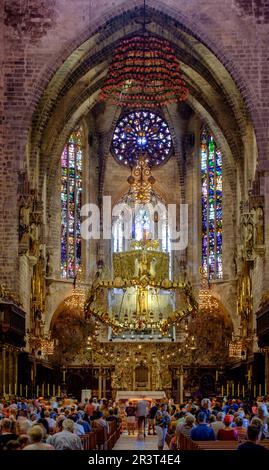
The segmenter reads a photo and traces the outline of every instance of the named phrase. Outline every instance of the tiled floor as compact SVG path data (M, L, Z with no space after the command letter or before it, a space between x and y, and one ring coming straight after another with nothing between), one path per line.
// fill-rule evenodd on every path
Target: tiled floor
M134 437L133 435L129 436L128 435L127 433L123 433L117 442L113 449L114 450L156 450L158 449L157 444L157 436L146 436L145 439L138 439L137 433ZM164 449L168 449L166 443Z

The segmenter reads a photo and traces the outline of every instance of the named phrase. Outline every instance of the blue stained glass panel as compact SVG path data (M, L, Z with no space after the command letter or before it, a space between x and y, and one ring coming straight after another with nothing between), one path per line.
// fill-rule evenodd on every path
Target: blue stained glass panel
M82 143L82 133L80 129L71 134L61 156L61 214L62 219L61 224L61 275L65 278L74 278L81 265L81 206L82 200L81 196L82 188L82 169L83 164Z
M111 152L117 161L123 165L136 166L140 153L146 153L148 163L150 166L159 165L169 158L173 150L172 139L168 125L164 118L155 113L145 110L130 112L120 117L117 123L112 137Z
M202 266L209 278L223 278L222 248L222 218L223 214L222 207L222 156L220 151L217 147L213 137L207 129L204 129L201 135L200 154L201 186L202 198L201 196L202 214Z

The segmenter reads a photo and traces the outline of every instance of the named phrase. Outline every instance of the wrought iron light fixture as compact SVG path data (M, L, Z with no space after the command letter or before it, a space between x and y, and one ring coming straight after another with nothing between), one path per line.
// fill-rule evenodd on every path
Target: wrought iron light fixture
M188 89L182 76L179 62L176 57L175 52L169 41L154 35L146 30L146 6L144 0L144 18L142 32L133 36L123 39L119 45L115 50L103 88L101 89L100 98L101 101L107 101L112 104L131 109L138 108L159 108L175 102L186 100L188 95Z

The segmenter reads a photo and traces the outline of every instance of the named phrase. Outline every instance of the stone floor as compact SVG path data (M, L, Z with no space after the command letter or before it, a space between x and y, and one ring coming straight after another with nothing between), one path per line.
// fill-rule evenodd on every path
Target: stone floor
M156 450L158 449L157 444L157 436L146 436L145 439L138 439L137 432L135 436L131 435L129 437L127 432L124 432L119 439L113 449L114 450ZM166 443L164 449L168 449L168 445L167 447Z

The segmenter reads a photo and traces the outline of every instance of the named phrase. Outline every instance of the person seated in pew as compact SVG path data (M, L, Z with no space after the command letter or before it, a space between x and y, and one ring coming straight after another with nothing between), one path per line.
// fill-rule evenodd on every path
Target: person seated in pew
M212 422L210 422L210 426L213 430L215 434L216 439L217 438L218 432L220 429L224 429L225 427L225 426L223 422L225 416L223 412L219 412L216 417L216 420Z
M206 441L215 440L215 434L212 428L210 428L207 424L207 417L206 413L200 411L197 417L197 426L191 430L190 438L195 441Z
M106 419L106 421L114 421L118 422L118 418L116 415L115 417L114 410L113 408L109 408L109 415Z
M97 427L102 427L106 430L108 431L108 424L106 420L104 419L103 414L101 411L97 411L96 415L96 419L94 421L94 426Z
M236 429L231 427L231 424L233 420L233 416L229 414L227 414L224 419L224 422L225 428L219 430L217 435L217 439L220 440L229 440L229 441L233 440L237 441L239 439L237 430Z
M241 452L242 451L250 450L253 451L258 451L264 453L266 452L269 456L268 451L265 447L258 443L259 442L261 437L262 429L261 425L257 424L250 424L247 431L247 441L239 445L237 450Z

